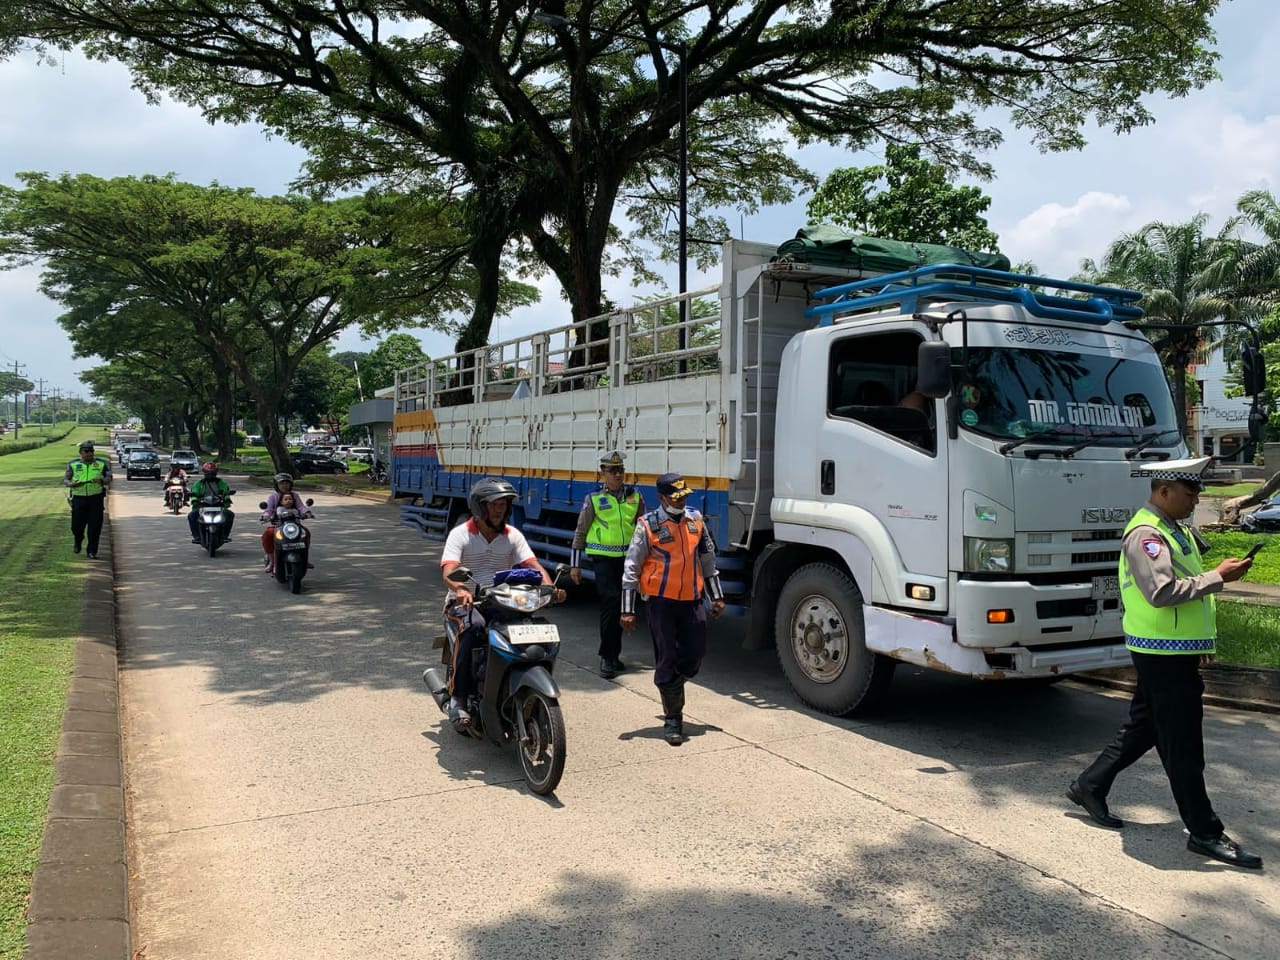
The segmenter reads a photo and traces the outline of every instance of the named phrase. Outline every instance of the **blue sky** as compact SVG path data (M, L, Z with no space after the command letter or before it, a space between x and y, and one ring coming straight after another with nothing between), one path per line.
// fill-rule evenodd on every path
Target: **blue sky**
M1041 155L1021 132L1000 122L1007 142L990 156L997 178L980 186L994 199L988 217L1010 259L1034 261L1045 274L1070 275L1083 257L1099 258L1111 240L1152 220L1182 221L1203 210L1216 230L1233 211L1238 196L1252 188L1280 191L1280 101L1277 97L1275 51L1280 50L1280 5L1270 0L1227 0L1215 19L1222 80L1183 100L1151 100L1157 123L1122 138L1102 129L1087 131L1091 144L1080 153ZM15 186L17 171L88 173L104 177L172 173L192 183L249 186L265 194L283 193L298 169L302 153L285 142L267 139L256 126L209 125L193 110L167 102L151 106L132 88L126 70L70 55L52 67L24 54L0 65L0 181ZM56 321L60 307L40 294L36 270L0 271L0 365L11 371L16 360L29 380L43 380L45 388L84 393L76 374L98 361L72 358L70 343ZM505 339L566 322L568 311L553 280L547 278L542 303L501 320L496 335ZM804 223L804 200L741 219L741 236L780 244ZM821 175L836 167L878 162L874 154L849 155L826 147L797 151L803 162ZM438 334L423 334L424 347L435 356L451 352L450 340ZM637 295L621 280L608 290L616 302L627 302ZM372 349L354 333L339 340L339 349ZM719 276L691 274L690 288L710 285ZM739 216L730 214L731 226L738 230Z

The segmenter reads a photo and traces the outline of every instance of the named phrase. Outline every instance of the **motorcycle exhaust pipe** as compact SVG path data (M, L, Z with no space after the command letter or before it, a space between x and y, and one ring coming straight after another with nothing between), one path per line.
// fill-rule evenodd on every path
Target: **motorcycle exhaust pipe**
M448 702L448 685L443 671L436 667L429 667L424 670L422 675L424 683L440 709L445 710Z

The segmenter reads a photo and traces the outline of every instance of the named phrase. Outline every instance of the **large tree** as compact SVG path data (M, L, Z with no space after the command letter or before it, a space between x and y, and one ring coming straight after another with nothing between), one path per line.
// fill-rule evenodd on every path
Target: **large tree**
M0 188L0 230L9 264L43 260L42 289L55 300L79 306L85 284L102 293L92 310L71 311L75 324L112 324L114 315L153 303L186 320L190 336L212 357L221 408L214 411L224 457L234 447L229 428L234 416L231 378L237 379L257 405L264 441L279 469L292 465L279 425L284 397L306 356L354 324L369 332L411 324L439 322L464 299L464 292L443 278L429 292L413 285L406 291L405 276L418 272L411 252L385 237L385 227L358 196L328 203L299 197L263 198L248 190L197 186L159 177L103 179L87 176L22 174L26 189Z
M678 137L685 101L690 119L692 234L721 238L728 233L714 218L695 216L714 203L748 209L785 198L806 176L785 154L784 136L860 149L879 139L920 144L947 166L985 172L976 154L1001 140L999 131L979 125L971 108L1000 107L1046 149L1078 148L1090 120L1122 132L1153 119L1142 98L1153 91L1180 96L1214 77L1209 20L1219 0L1143 0L1101 4L1085 0L849 0L835 3L775 0L737 6L713 0L585 0L572 6L551 0L541 9L562 19L550 27L535 18L535 6L509 0L460 3L441 0L297 0L288 4L225 0L26 0L23 32L53 43L84 42L92 54L127 62L143 89L199 105L212 118L257 120L322 154L344 178L358 180L362 162L369 176L428 180L465 200L469 255L482 278L496 274L504 246L519 236L559 278L579 319L602 312L602 282L618 204L631 220L669 252L675 245ZM488 324L479 311L467 332L472 342Z
M947 169L922 157L920 146L891 144L886 147L884 164L836 169L829 175L806 206L811 222L827 221L867 234L911 242L946 244L976 251L998 252L998 238L983 216L992 200L977 186L957 186L950 182Z

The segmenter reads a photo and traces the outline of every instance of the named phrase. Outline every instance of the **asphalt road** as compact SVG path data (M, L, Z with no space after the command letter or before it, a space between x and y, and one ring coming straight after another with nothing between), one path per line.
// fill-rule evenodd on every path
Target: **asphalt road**
M117 582L135 949L147 960L275 960L279 958L609 958L1274 957L1280 918L1279 717L1210 709L1206 722L1210 792L1229 830L1268 859L1264 873L1236 871L1191 855L1158 761L1153 755L1121 777L1111 801L1129 824L1122 832L1096 828L1063 798L1063 788L1122 722L1125 699L1069 683L1035 691L901 669L889 707L873 719L837 720L803 710L782 680L771 652L740 651L741 623L714 624L710 656L688 699L685 746L664 744L645 633L628 640L623 657L637 668L608 683L594 674L595 610L588 598L555 610L565 642L558 669L569 736L568 769L554 799L527 793L514 754L449 732L419 678L439 623L438 545L399 525L394 508L365 501L317 498L312 574L296 598L262 573L254 507L264 491L242 488L235 539L211 560L188 542L185 519L162 513L157 483L116 483L110 507Z

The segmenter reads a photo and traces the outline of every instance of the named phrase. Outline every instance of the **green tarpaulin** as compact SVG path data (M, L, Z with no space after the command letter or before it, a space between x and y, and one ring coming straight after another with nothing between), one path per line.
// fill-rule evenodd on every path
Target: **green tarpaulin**
M853 234L831 225L808 225L798 231L796 237L781 244L773 260L810 263L816 265L862 270L878 274L894 273L929 264L954 263L1006 271L1010 269L1010 261L1002 254L980 253L946 245L906 242Z

